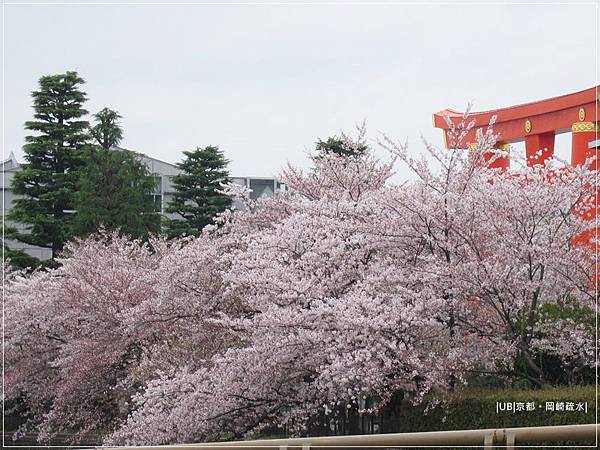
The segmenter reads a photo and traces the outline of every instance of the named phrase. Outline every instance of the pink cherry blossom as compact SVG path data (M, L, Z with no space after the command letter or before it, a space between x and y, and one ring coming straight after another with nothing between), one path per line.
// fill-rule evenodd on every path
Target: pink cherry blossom
M574 334L573 342L537 321L541 307L566 298L594 309L593 256L586 246L574 245L574 238L594 225L581 214L590 208L595 174L585 168L550 165L530 167L515 160L512 172L486 169L486 160L506 156L492 149L496 138L491 127L474 150L440 150L426 144L427 156L413 157L406 147L384 136L380 143L391 152L389 161L379 161L370 153L348 159L332 154L315 156L309 172L290 167L282 174L290 192L248 203L246 211L225 211L200 237L171 241L156 239L146 244L108 233L72 244L59 269L8 280L6 302L7 396L23 398L46 438L61 430L78 429L82 439L91 431L105 435L106 444L167 444L249 436L270 427L284 426L300 435L313 423L327 423L341 408L359 410L361 399L374 399L368 410L375 412L397 395L419 400L428 391L451 388L467 380L470 374L509 368L519 354L538 376L535 382L545 383L533 356L536 351L550 351L578 365L593 365L593 336L573 322L560 323L560 331ZM415 180L398 186L389 182L395 163L411 168ZM450 132L458 142L468 128L466 122ZM349 145L365 143L361 132L358 138Z

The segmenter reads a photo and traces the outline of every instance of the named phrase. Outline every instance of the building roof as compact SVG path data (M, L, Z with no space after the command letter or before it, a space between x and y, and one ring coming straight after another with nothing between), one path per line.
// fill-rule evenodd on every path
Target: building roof
M8 170L15 169L19 167L19 164L13 151L12 153L12 150L8 158L0 163L2 167L2 171Z
M175 164L167 162L143 153L121 147L116 146L111 149L117 150L121 150L134 152L144 160L160 164L166 166L171 173L163 174L166 175L173 175L179 173L180 169ZM12 150L9 156L6 160L0 162L2 172L19 169L20 165L14 153ZM278 178L276 177L263 177L241 176L232 176L229 178L236 179L270 180Z

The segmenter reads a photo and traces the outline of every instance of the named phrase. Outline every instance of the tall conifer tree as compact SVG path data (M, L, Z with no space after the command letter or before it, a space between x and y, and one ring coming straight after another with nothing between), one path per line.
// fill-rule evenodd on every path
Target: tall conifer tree
M74 209L74 192L78 176L77 172L82 163L81 154L89 139L88 122L82 119L88 112L82 107L87 98L80 88L84 81L75 71L40 77L39 90L32 92L34 111L34 120L25 123L25 128L33 133L26 137L26 143L23 148L25 161L20 172L16 173L12 181L12 189L18 196L7 219L26 225L24 230L11 229L7 236L28 244L51 249L53 260L62 249L65 241L69 239Z
M219 192L222 188L222 184L228 181L229 174L227 168L228 161L218 147L208 146L191 151L184 151L185 160L177 165L182 173L173 177L172 181L175 191L173 198L167 207L165 211L178 215L178 219L167 220L167 232L172 237L180 235L198 235L205 226L211 223L216 214L223 211L231 205L231 198Z
M81 236L96 232L100 226L110 230L119 229L122 233L137 238L160 232L160 215L157 211L150 195L154 188L154 179L138 155L131 151L116 149L108 150L101 147L93 147L87 152L85 165L81 172L75 204L77 211L74 221L73 234Z
M95 143L86 149L84 159L85 164L81 170L75 197L76 213L74 220L73 234L81 236L96 232L100 226L110 230L119 229L122 233L137 238L160 232L160 216L150 195L154 189L155 182L147 167L135 152L116 148L123 136L123 131L119 121L122 117L119 113L108 108L104 108L94 116L96 124L89 129Z
M90 134L99 146L107 150L108 150L112 147L118 146L123 137L123 131L119 121L122 117L118 112L105 107L93 116L96 120L96 124L90 128Z

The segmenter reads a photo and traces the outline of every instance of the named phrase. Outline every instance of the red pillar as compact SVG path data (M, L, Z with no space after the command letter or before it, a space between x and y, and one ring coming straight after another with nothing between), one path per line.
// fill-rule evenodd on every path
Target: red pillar
M525 136L526 152L526 160L529 167L540 164L540 165L544 165L548 159L554 156L555 132L548 132L546 133Z
M586 159L596 155L596 150L588 147L590 142L594 140L599 129L598 123L590 122L577 122L572 125L572 147L571 164L574 166L580 166L585 164ZM590 170L596 170L598 161L597 160L591 163Z
M571 162L573 166L580 166L584 165L587 159L597 156L598 149L589 147L590 142L596 138L599 128L598 123L580 121L572 125L572 149ZM596 243L600 233L598 228L592 226L587 231L576 237L574 241L575 245L582 245L587 246L593 255L596 250ZM586 220L591 221L595 219L599 209L600 197L600 191L597 190L590 198L586 199L587 207L577 213ZM593 267L593 280L595 284L600 282L600 267L595 263ZM600 168L597 159L590 162L589 169L594 170Z

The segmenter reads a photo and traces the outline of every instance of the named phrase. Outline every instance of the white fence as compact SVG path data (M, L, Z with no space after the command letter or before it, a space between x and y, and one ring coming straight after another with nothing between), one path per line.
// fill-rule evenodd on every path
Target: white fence
M272 439L175 445L167 446L118 447L118 449L156 450L177 449L186 450L195 449L246 450L250 448L258 450L271 450L275 449L286 450L310 450L318 448L357 448L378 447L391 448L414 447L432 447L436 448L473 446L491 449L495 446L502 446L509 450L519 448L519 443L526 443L532 445L542 442L546 443L570 441L593 441L598 444L598 424L511 428L408 433L315 437L280 439ZM588 443L587 448L598 448ZM581 448L586 445L577 445ZM559 448L568 448L563 445Z

